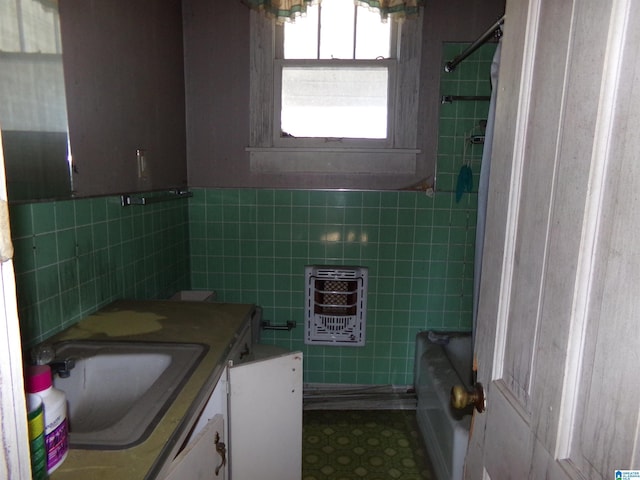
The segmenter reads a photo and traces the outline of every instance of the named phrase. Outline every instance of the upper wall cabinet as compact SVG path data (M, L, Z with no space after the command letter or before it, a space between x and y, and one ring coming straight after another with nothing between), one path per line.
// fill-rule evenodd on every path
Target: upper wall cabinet
M73 161L73 187L77 196L87 196L151 190L187 186L184 78L181 0L121 0L95 1L59 0L71 150Z

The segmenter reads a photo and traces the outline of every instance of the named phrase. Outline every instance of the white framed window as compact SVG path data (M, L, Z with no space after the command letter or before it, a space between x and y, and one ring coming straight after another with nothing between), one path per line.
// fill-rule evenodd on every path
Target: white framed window
M257 12L251 11L251 44L250 143L249 148L252 173L316 172L321 173L390 173L413 174L416 166L418 101L422 18L407 20L401 24L391 21L382 24L378 13L342 0L323 0L320 6L309 7L306 16L291 24L279 25Z
M308 7L306 15L297 19L295 23L288 22L276 28L274 73L275 77L274 100L274 144L285 146L345 144L368 146L390 146L389 135L393 130L393 108L395 101L396 52L398 24L394 22L381 23L379 13L343 0L324 0L322 4Z

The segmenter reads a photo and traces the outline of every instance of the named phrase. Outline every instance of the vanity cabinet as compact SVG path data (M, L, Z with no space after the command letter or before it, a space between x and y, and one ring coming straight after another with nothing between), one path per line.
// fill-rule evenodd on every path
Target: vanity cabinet
M276 480L300 479L302 472L302 353L294 352L256 360L251 354L251 328L247 325L241 332L229 354L227 364L214 390L200 414L182 450L172 462L166 479L187 478L191 479ZM184 472L182 477L176 476L176 472Z

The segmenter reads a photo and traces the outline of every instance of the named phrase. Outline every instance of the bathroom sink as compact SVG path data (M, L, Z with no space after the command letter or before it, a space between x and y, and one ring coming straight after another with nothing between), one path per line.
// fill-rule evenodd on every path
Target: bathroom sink
M66 379L54 374L53 382L55 387L65 392L68 402L69 440L71 448L100 449L125 449L140 443L146 439L182 388L206 352L207 347L201 344L189 343L82 341L60 342L54 346L57 360L73 359L76 365L69 370Z

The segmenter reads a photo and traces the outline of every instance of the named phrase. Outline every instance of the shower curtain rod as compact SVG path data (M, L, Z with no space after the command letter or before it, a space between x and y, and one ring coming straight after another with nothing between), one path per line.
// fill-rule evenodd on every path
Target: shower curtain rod
M496 22L481 36L460 54L450 61L445 64L444 70L449 73L454 71L458 64L459 64L470 55L474 52L482 45L487 42L490 38L495 37L499 38L501 35L501 28L504 23L505 17L504 15Z

